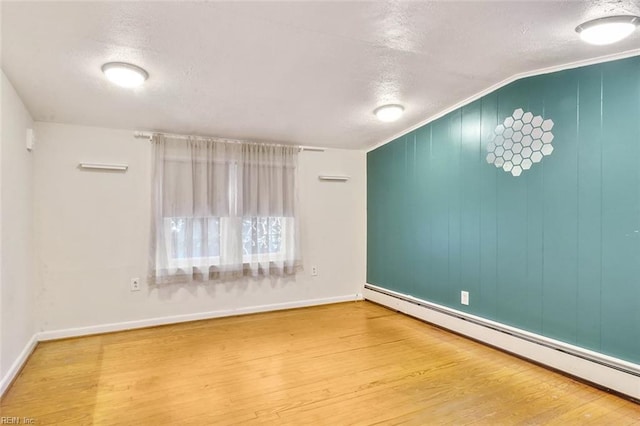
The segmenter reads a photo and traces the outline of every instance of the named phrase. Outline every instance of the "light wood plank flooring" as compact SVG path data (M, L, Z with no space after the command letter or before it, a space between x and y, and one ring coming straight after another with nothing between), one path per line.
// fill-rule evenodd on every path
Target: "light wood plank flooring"
M269 423L276 424L457 424L509 425L514 424L586 424L619 425L640 424L640 406L527 362L368 302L358 302L202 321L39 344L21 374L0 403L1 415L35 418L36 424L160 425Z

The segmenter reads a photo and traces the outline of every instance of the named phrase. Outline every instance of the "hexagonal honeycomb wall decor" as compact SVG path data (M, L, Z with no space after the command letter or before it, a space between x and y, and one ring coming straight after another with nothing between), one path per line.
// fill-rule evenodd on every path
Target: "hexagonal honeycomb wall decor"
M522 172L529 169L536 163L542 161L543 157L551 155L553 148L552 143L554 136L551 131L554 125L552 119L545 119L541 116L535 116L530 112L524 112L522 108L515 109L512 115L504 119L503 123L496 126L493 137L487 146L487 152L486 161L498 168L502 168L506 172L510 173L514 176L520 176Z

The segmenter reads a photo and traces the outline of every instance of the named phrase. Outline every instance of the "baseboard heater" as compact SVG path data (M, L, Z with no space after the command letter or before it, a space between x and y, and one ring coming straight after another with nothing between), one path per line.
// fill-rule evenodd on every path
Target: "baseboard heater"
M369 284L365 284L364 298L367 299L457 332L517 354L592 382L628 395L636 399L640 398L640 365L635 364L533 333L430 302L411 296ZM481 327L489 332L495 332L549 349L605 367L624 374L619 377L611 378L612 382L602 383L602 372L595 372L592 377L562 367L567 360L559 360L560 366L537 357L528 355L492 342L492 336L487 335L486 337L468 334L464 331L455 328L465 328L464 324L471 324ZM450 327L446 324L425 317L430 315L428 311L439 314L445 315L453 320L465 321L458 327ZM630 382L618 387L621 378ZM417 310L421 308L427 309L422 316Z

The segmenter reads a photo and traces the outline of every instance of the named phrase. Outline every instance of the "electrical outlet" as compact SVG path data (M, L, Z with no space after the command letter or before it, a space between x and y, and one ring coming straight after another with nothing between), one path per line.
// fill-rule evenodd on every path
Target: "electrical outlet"
M132 278L130 284L130 289L132 292L135 291L139 291L140 289L140 279L138 278Z
M314 264L311 268L311 275L314 276L318 276L318 267L315 265Z
M467 291L461 291L461 304L464 305L469 305L469 292Z

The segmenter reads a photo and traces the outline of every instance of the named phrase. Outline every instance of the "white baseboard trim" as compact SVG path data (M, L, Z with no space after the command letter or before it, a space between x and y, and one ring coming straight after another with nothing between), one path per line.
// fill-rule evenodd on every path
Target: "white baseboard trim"
M38 341L38 336L36 332L27 343L17 358L13 363L5 375L0 380L0 396L1 398L20 372L22 368L37 345Z
M274 311L353 301L364 299L361 293L348 295L280 303L239 308L169 316L122 322L105 324L83 327L65 329L46 331L41 331L38 335L38 340L43 341L120 331L155 326L200 320L248 314Z
M453 309L372 285L368 284L364 291L364 298L430 323L434 324L531 360L634 398L640 400L640 379L636 372L640 371L640 365L632 363L522 330L484 319ZM472 320L478 319L487 324L493 323L505 330L513 330L524 338L464 319L464 316ZM567 348L567 351L543 345L527 339L526 336L535 337L536 340L549 342L560 348ZM583 353L594 357L595 362L571 353ZM612 364L621 368L615 368L604 364L605 360Z
M74 328L38 332L34 334L7 373L0 381L0 397L2 397L27 361L39 341L44 341L112 332L192 321L224 317L281 310L307 307L361 300L365 299L361 293L347 295L263 305L234 309L230 309L189 314L153 318L147 319Z

